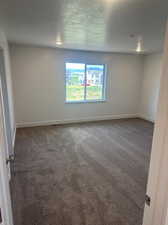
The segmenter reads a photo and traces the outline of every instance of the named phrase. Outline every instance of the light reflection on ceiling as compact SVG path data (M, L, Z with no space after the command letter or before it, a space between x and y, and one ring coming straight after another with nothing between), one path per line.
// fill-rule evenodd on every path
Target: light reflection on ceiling
M120 52L136 52L137 44L137 39L139 35L143 37L143 44L144 52L158 52L162 50L163 46L166 22L167 17L168 1L166 0L46 0L11 0L0 0L0 28L4 29L10 42L63 48L89 50L99 51Z

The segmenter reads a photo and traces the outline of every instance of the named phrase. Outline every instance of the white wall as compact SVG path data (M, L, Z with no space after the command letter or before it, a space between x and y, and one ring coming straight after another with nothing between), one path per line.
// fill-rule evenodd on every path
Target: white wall
M13 102L13 91L11 75L10 59L8 45L5 35L1 30L0 32L0 48L2 48L4 53L5 67L6 76L8 92L8 96L10 116L12 133L13 138L14 140L16 126L15 123L14 109Z
M158 98L160 85L161 72L162 62L162 54L153 54L144 57L144 74L142 88L140 111L140 116L146 119L151 121L155 121L155 117L156 115Z
M139 102L142 74L142 68L143 60L141 56L126 54L113 54L64 50L48 48L41 48L29 46L17 45L11 45L10 51L11 53L12 75L14 91L16 115L16 121L18 125L32 125L33 123L37 124L66 122L76 120L91 120L120 117L127 117L137 115ZM107 64L107 92L108 94L106 103L65 104L64 63L66 61L73 60L76 62L103 63Z

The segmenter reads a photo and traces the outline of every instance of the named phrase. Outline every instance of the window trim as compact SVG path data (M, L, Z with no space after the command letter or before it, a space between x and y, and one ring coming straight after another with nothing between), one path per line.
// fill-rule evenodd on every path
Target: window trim
M76 104L89 103L103 103L107 101L107 65L103 63L98 63L92 62L94 63L89 62L88 64L88 62L84 63L77 60L75 61L64 61L64 79L65 95L65 103L68 104L74 104L78 103ZM85 98L84 100L74 101L70 101L66 99L66 91L67 93L66 86L66 63L70 63L83 64L85 65L85 82L86 84L86 77L87 79L86 70L87 65L102 65L104 66L103 77L103 83L102 94L102 98L100 99L86 100L86 88L87 88L85 84L84 99Z

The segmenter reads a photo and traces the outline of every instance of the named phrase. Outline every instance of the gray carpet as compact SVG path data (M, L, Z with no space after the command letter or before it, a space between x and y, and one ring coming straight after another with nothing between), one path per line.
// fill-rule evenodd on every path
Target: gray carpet
M16 156L13 171L11 185L15 225L141 225L142 221L143 212L151 145L152 140L153 124L139 119L120 120L97 122L78 124L40 127L19 129L17 131L15 152Z

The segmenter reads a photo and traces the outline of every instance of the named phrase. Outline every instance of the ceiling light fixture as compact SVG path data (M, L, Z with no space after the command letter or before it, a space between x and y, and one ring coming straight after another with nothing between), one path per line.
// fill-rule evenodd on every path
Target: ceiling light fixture
M143 37L139 36L138 39L136 51L138 53L142 52L142 38Z
M56 45L62 45L62 42L60 41L56 41Z
M56 39L56 45L58 45L59 46L63 44L62 40L61 35L62 34L58 33Z

